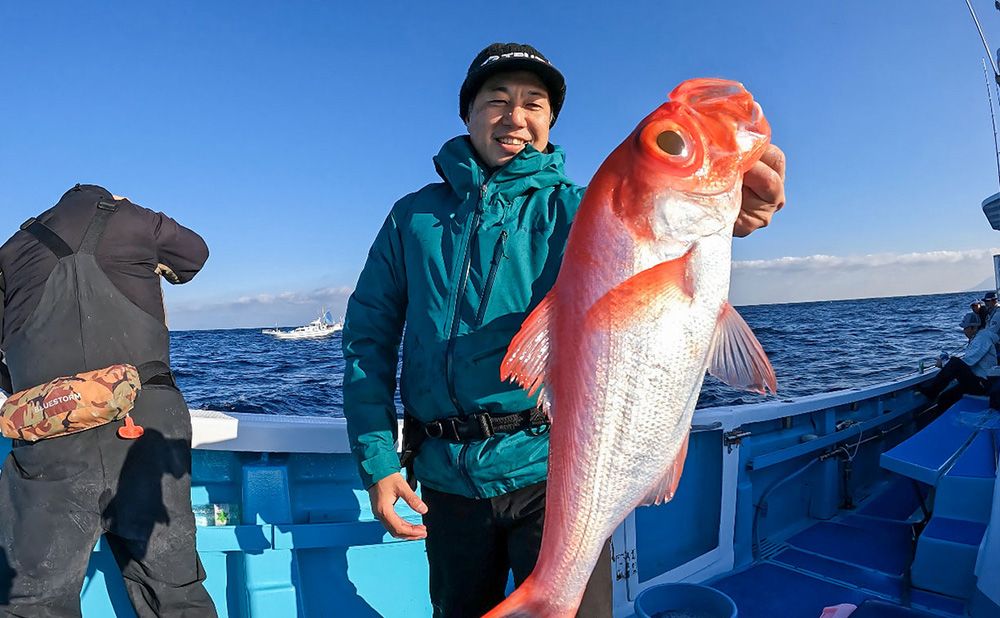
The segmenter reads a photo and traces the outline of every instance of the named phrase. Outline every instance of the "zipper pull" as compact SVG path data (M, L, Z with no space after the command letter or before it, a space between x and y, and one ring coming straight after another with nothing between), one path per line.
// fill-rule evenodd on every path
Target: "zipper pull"
M485 183L481 186L480 193L480 197L477 202L475 210L480 215L484 213L485 209L484 205L487 192L487 186Z
M508 232L506 230L502 230L500 234L499 241L496 249L494 255L492 262L495 264L499 263L501 257L506 258L507 256L505 250L506 241L508 236Z

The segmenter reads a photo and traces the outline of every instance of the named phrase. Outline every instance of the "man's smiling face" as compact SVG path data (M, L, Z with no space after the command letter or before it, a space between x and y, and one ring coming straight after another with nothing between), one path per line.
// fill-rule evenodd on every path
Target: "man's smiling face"
M471 104L467 125L473 146L485 164L491 168L497 168L507 163L529 143L540 152L547 148L552 116L548 93L542 81L533 73L524 71L497 74L486 80Z

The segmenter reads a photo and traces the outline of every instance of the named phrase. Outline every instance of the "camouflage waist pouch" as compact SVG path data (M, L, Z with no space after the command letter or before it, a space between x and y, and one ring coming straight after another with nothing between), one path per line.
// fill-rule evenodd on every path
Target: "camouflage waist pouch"
M15 393L5 401L0 409L0 429L5 437L33 442L42 439L66 435L89 429L125 418L132 408L141 387L140 371L135 367L127 364L116 364L103 369L58 378L47 383Z

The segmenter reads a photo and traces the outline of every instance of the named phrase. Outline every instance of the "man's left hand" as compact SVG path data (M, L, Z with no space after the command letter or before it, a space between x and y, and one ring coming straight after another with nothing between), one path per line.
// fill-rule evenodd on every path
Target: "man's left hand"
M785 154L776 146L770 143L761 158L744 175L743 180L741 210L734 227L734 237L743 237L760 228L767 226L776 212L784 206L785 202L784 182L785 178Z

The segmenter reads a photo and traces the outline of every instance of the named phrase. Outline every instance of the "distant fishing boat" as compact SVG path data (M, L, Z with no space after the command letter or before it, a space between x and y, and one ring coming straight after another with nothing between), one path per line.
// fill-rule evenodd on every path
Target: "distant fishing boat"
M287 339L291 340L300 339L313 339L326 337L336 332L340 331L343 327L343 323L339 321L334 321L329 311L325 311L322 315L307 325L298 327L291 330L265 329L261 331L264 334L273 336L279 339Z

